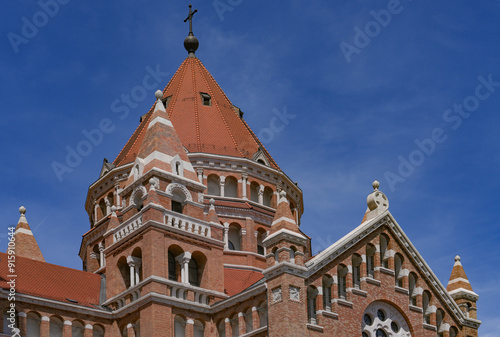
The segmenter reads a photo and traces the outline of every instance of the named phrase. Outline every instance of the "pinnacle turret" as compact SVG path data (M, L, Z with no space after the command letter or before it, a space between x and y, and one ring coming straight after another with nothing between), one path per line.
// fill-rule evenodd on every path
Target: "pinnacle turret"
M16 244L15 249L16 255L40 261L45 262L45 261L37 242L32 232L25 216L26 209L23 205L19 209L20 215L21 213L15 232L15 242Z

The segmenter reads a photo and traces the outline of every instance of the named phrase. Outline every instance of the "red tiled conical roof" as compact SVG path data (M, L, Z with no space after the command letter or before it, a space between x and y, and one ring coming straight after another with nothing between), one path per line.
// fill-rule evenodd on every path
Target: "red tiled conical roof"
M279 169L278 166L234 107L220 87L198 58L188 57L183 62L166 87L163 91L163 96L167 101L167 113L184 147L190 152L200 152L252 159L253 155L261 150L264 154L273 168ZM154 107L154 105L143 119L139 126L119 154L113 163L117 166L133 162L140 150ZM204 105L202 99L202 93L210 97L209 105Z

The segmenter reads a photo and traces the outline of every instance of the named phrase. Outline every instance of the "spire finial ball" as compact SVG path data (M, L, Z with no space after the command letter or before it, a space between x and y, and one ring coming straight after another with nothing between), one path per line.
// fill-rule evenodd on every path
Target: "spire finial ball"
M280 193L281 198L285 198L286 196L286 191L282 190Z
M378 189L380 185L380 184L376 179L372 184L372 185L374 189L374 190L378 190Z
M212 205L212 207L215 203L215 201L212 197L209 201L210 205Z
M161 90L157 90L155 93L155 96L157 100L161 100L163 97L163 92Z
M111 205L111 212L114 212L112 213L116 212L117 208L114 204L112 207Z
M19 209L19 211L23 216L26 212L26 208L23 206L22 205Z
M461 258L459 255L456 255L455 258L455 262L460 262Z

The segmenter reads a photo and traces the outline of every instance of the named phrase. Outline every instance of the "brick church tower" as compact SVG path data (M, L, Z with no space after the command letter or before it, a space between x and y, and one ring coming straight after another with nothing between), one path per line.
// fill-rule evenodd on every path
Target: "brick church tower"
M389 211L389 202L376 180L367 198L367 209L362 221L335 243L315 256L311 255L311 240L300 228L303 209L302 191L280 168L244 120L242 111L231 102L195 54L199 43L192 30L193 10L189 8L190 33L183 43L188 55L164 89L156 91L152 108L140 118L140 123L113 162L104 161L98 179L90 185L85 205L91 227L83 236L79 254L83 262L83 271L50 264L45 261L26 219L24 206L15 233L17 275L14 308L9 300L8 254L0 252L0 308L4 315L4 324L0 326L0 337L17 332L23 337L213 337L319 337L324 336L401 337L478 337L477 303L479 296L474 292L457 255L447 288L438 279Z
M261 272L266 266L264 237L277 226L273 222L276 212L285 216L294 224L296 233L302 210L302 192L281 170L243 119L243 113L233 105L195 54L199 42L191 31L184 43L188 55L164 90L156 92L156 102L148 113L141 117L141 123L112 164L105 160L99 179L90 186L85 207L91 220L91 230L84 235L80 252L85 270L102 275L105 285L105 306L124 315L116 324L116 329L123 333L149 336L172 335L175 329L185 329L187 337L195 334L208 319L200 314L212 305L240 292L263 277ZM261 294L231 317L223 317L218 324L234 334L261 327L258 318L266 316L266 294ZM303 236L296 255L303 268L305 253L309 256L307 239ZM279 190L287 195L276 211Z

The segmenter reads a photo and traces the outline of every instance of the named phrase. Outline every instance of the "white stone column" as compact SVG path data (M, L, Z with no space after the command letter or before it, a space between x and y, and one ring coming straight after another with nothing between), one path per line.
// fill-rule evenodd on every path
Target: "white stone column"
M142 261L141 259L136 257L130 256L127 257L127 262L130 268L130 287L132 287L138 284L140 280L139 279L139 269L141 265Z
M135 284L135 264L131 261L132 262L128 262L128 263L130 270L130 287L133 287Z
M227 250L229 249L228 240L229 224L230 223L224 223L224 240L225 246L224 244L224 249Z
M263 198L264 188L266 188L262 185L260 185L258 193L258 202L259 204L263 204Z
M97 203L97 200L94 200L94 224L98 222L98 207L99 207Z
M247 200L247 185L248 175L246 174L242 174L241 184L242 188L242 198L245 200Z
M102 242L97 246L99 247L100 255L100 267L104 267L106 265L105 261L104 250L105 250L104 243Z
M220 196L222 197L226 196L224 194L225 178L227 177L223 176L220 176Z
M122 191L121 190L118 183L116 183L115 186L115 194L114 192L115 199L114 203L118 208L121 204L120 195L118 194Z
M181 282L184 283L189 283L189 263L191 259L191 253L189 252L185 252L176 257L176 260L180 263L181 267Z
M111 212L111 205L108 199L107 198L106 196L105 201L106 208L106 212L105 216L109 215Z

